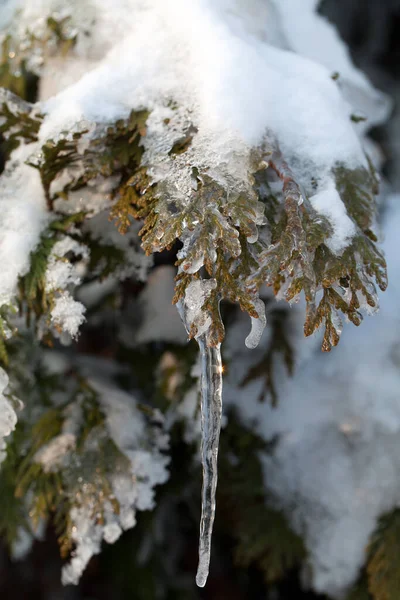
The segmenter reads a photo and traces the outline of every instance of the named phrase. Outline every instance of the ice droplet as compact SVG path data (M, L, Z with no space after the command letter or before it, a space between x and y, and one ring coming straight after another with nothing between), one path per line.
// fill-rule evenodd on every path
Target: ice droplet
M215 498L217 482L217 462L222 410L222 366L220 344L215 347L208 347L205 334L198 339L201 358L201 413L202 435L201 449L203 473L202 500L202 510L200 526L199 549L199 563L196 578L196 582L199 587L205 587L209 571L212 532L215 513L216 502Z
M260 341L261 337L266 325L265 305L263 301L259 298L257 298L254 303L254 307L258 315L258 318L251 317L251 330L248 336L246 337L245 342L246 347L253 349L257 347Z

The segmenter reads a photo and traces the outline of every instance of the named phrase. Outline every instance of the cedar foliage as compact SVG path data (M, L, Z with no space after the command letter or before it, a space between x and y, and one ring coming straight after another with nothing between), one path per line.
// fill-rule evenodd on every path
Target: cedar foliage
M328 351L339 342L342 327L340 312L356 325L362 323L361 302L376 308L375 283L383 291L387 285L386 263L375 243L376 239L370 228L374 218L374 195L377 191L376 179L372 170L359 169L353 172L339 166L336 171L338 186L349 212L359 231L341 257L334 256L325 243L333 231L326 219L318 215L302 192L278 147L264 148L260 156L254 156L251 176L254 181L253 192L228 199L226 190L209 175L193 167L193 191L188 203L179 207L163 196L162 186L152 185L141 163L143 151L141 139L146 133L147 111L140 111L101 130L81 156L77 145L87 132L82 131L47 142L42 146L41 153L27 163L39 170L49 209L53 210L54 201L58 198L68 199L69 192L83 189L94 179L116 177L117 182L110 195L113 205L109 215L122 235L126 233L133 219L144 220L140 234L144 251L149 254L169 249L178 241L183 242L183 249L178 255L178 270L175 303L183 298L190 282L201 277L211 278L217 283L202 308L211 317L212 325L208 339L211 346L220 343L225 335L219 312L219 302L224 299L237 304L254 319L259 317L256 304L260 287L265 284L273 289L274 293L291 303L303 291L308 309L303 331L310 336L320 325L324 327L323 350ZM11 111L11 98L3 106L3 130L7 140L16 143L14 127L20 113ZM63 189L52 194L51 185L66 169L78 164L82 167ZM33 119L23 112L23 121L28 123L18 135L28 141L36 134L40 116ZM170 154L186 152L196 131L194 127L184 144L171 146ZM277 196L269 191L269 180L274 174L282 183L282 192ZM204 265L204 274L193 266L199 261ZM322 299L317 303L317 292L323 289ZM268 227L263 224L264 210ZM190 334L196 336L195 327Z

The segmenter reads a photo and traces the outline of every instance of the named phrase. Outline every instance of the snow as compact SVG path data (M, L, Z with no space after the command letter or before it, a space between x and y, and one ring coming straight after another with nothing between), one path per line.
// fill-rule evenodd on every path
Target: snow
M69 353L61 353L57 351L45 351L41 358L49 373L64 377L74 369L94 394L93 398L104 417L104 421L92 428L84 439L84 447L76 451L77 441L82 442L82 428L87 397L77 393L71 402L70 387L58 399L56 406L61 407L63 420L61 431L38 451L33 460L42 465L45 472L57 472L64 483L63 489L69 494L68 498L71 502L70 518L71 528L70 532L74 547L69 560L62 569L62 580L63 584L77 584L91 557L101 551L103 541L112 544L127 530L135 526L137 511L152 510L155 505L155 488L169 479L168 463L169 436L166 430L164 418L159 411L143 410L136 398L136 393L127 393L117 388L112 380L116 374L121 372L115 362L79 354L75 358ZM16 546L16 553L23 553L26 541L23 536ZM103 489L104 484L99 464L105 465L108 486ZM7 376L0 371L0 388L8 382ZM104 448L112 448L112 443L116 449L109 460ZM99 520L99 506L105 522ZM115 502L120 510L115 511ZM2 426L0 413L0 432ZM2 407L0 395L0 411Z
M171 99L179 103L177 114L182 126L189 113L199 131L192 144L193 163L219 169L222 177L227 171L236 183L243 171L238 161L246 162L250 148L261 144L266 134L272 132L301 183L309 190L312 175L327 177L334 164L342 162L352 169L365 164L361 143L349 119L351 108L342 98L339 87L331 78L331 70L298 54L274 47L257 34L261 22L256 19L257 11L266 14L261 2L254 1L249 9L243 2L223 2L213 5L207 0L196 0L190 3L174 0L167 4L154 0L139 1L131 0L129 18L124 11L128 3L115 7L129 24L109 52L99 64L68 88L46 101L42 107L48 114L41 128L40 140L56 137L62 130L69 130L81 121L106 122L127 115L131 109L150 108L155 115L168 112L166 106ZM164 179L173 188L178 176L181 182L175 192L184 198L191 186L189 168L187 178L166 161L164 152ZM150 119L147 138L145 143L148 156L154 158L160 139L160 118ZM336 215L340 214L339 197L330 197L337 205ZM368 90L367 83L360 77L360 83ZM340 220L336 225L347 227Z
M12 303L17 289L18 278L28 272L30 265L29 256L38 244L41 233L48 221L45 198L38 171L24 164L24 163L37 148L36 144L30 144L25 146L21 146L13 152L4 172L0 178L0 262L2 266L2 271L0 281L0 305Z
M338 73L340 88L346 100L350 102L357 110L365 114L367 120L364 129L385 122L391 107L391 103L388 97L374 88L363 73L353 65L349 50L341 40L335 27L316 12L321 0L302 0L301 10L298 10L298 0L272 0L280 17L279 21L286 46L306 57L323 65L329 69L331 74Z
M79 581L80 577L92 556L99 553L103 535L103 529L101 525L93 524L93 521L90 507L78 507L76 506L71 509L70 514L71 521L74 523L71 536L74 541L76 546L71 559L68 564L63 567L62 572L62 583L65 585L71 584L76 585Z
M4 0L0 6L0 28L6 28L11 22L17 8L20 0Z
M32 548L34 539L33 535L28 531L25 528L19 527L17 537L13 544L12 549L12 559L15 561L22 560L28 555Z
M153 256L147 256L140 247L140 240L138 235L141 225L139 222L133 222L125 235L121 235L118 231L114 223L109 221L109 211L102 210L91 218L86 219L82 228L83 232L89 234L91 238L106 246L108 245L123 251L123 263L113 271L113 276L117 277L119 281L132 277L140 281L146 281L149 271L153 264ZM89 208L85 198L82 206L81 204L80 210Z
M315 210L329 219L334 231L327 241L326 244L333 253L338 254L348 246L356 232L356 227L354 223L348 215L345 207L338 193L332 180L328 180L321 188L318 193L310 197L310 201Z
M136 483L137 491L135 495L137 499L137 505L140 510L148 510L154 507L154 486L165 482L168 478L169 474L166 468L169 462L169 458L160 452L168 448L168 436L157 435L157 429L150 433L150 440L145 436L146 431L145 420L131 395L113 388L106 381L99 382L92 379L91 383L99 395L100 404L106 415L107 428L111 437L119 449L131 460L132 470L136 477ZM155 447L148 450L149 442Z
M73 338L77 337L80 325L85 321L84 315L86 311L86 307L80 302L76 301L69 290L72 290L81 283L83 275L85 274L90 255L88 247L65 235L63 238L56 242L52 250L47 264L47 268L45 276L47 293L54 292L54 305L51 310L51 322ZM74 263L70 262L66 256L73 254L75 258L80 258Z
M179 404L177 408L177 415L183 420L185 425L184 440L187 444L193 444L194 442L198 442L201 436L201 422L199 416L198 404L199 394L198 386L193 386L185 395L183 399Z
M52 323L60 328L74 338L78 335L79 328L85 320L84 316L86 309L80 302L75 301L69 292L63 290L55 300L55 302L50 314Z
M88 261L89 257L89 251L88 247L67 236L55 243L48 261L46 275L46 291L63 290L71 285L75 286L82 282L82 273L83 261ZM81 257L81 261L77 262L73 264L66 259L66 255L70 253L77 257Z
M48 473L59 469L62 465L66 466L64 462L67 452L74 449L76 445L76 436L71 433L62 433L54 438L37 452L34 457L34 461L42 465L44 472Z

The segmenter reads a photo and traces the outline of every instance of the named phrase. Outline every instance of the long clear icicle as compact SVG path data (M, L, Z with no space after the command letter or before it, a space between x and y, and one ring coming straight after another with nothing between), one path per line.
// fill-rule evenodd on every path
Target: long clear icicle
M201 451L203 472L202 503L199 544L199 562L196 578L196 582L199 587L204 587L208 578L211 550L211 543L216 504L216 491L218 474L217 469L218 452L222 412L222 375L221 344L211 348L207 341L208 331L211 324L211 318L203 309L205 301L217 284L214 279L200 280L191 281L185 292L185 297L177 303L178 311L190 337L193 325L198 334L196 338L199 346L201 359L201 416L202 432ZM259 342L266 323L264 302L258 297L254 304L259 319L252 318L252 329L246 340L246 345L251 348L255 348Z
M218 449L221 425L222 407L222 366L220 344L215 347L208 347L205 336L199 336L198 341L201 358L201 412L202 434L201 450L203 473L202 498L202 509L200 527L199 550L199 563L196 578L196 582L199 587L205 587L209 571L212 532L216 506L217 466Z

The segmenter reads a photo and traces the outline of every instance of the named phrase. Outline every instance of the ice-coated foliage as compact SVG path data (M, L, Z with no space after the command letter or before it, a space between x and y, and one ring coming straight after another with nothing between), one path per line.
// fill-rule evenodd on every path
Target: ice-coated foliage
M128 231L131 217L145 219L141 233L143 249L149 254L163 250L179 240L184 244L178 255L177 301L192 281L206 274L217 282L202 309L210 329L209 344L221 343L224 329L217 313L220 299L235 301L255 320L261 315L257 289L264 283L273 287L275 293L291 302L303 290L307 301L306 335L325 325L324 350L337 344L341 330L340 311L358 325L361 319L359 308L377 305L373 280L384 290L386 286L385 265L372 233L376 179L350 118L351 112L329 70L281 47L284 43L270 39L274 18L266 19L265 35L251 31L255 17L239 22L247 10L241 3L213 7L205 0L198 0L189 6L175 0L166 7L160 2L131 3L132 14L123 40L115 38L113 47L88 74L41 104L35 111L46 115L35 129L41 148L26 162L39 170L48 208L62 210L56 198L71 201L78 190L82 210L93 205L88 198L108 179L111 214L122 234ZM79 21L72 15L57 14L60 23L68 18L73 24L77 47L69 48L71 56L86 57L89 48L79 46ZM4 102L5 136L12 136L13 99ZM37 9L37 22L55 12L59 4L50 2ZM34 31L34 9L21 12L19 23ZM100 24L105 17L105 7L99 2ZM126 3L115 8L126 18ZM323 298L317 302L316 293L323 288ZM88 2L88 15L96 3Z
M249 517L238 518L239 557L260 564L269 581L281 576L282 564L311 566L313 588L340 598L355 579L364 559L364 549L380 515L397 505L396 460L397 411L391 400L398 366L390 367L391 384L372 389L392 407L386 415L360 399L361 379L370 380L363 370L351 391L356 334L348 334L343 351L330 360L306 348L336 346L347 320L356 325L378 308L377 288L387 288L386 262L379 245L376 218L379 166L367 154L367 127L385 120L389 104L354 67L331 25L316 13L317 0L272 0L90 0L25 2L10 0L0 9L2 56L0 76L0 127L6 164L0 180L0 358L9 371L11 391L25 402L18 427L11 396L2 396L9 377L0 371L0 458L5 459L2 476L16 504L9 523L0 525L14 546L51 518L55 523L64 559L63 583L77 583L90 558L136 523L137 511L155 509L154 489L168 480L168 431L183 420L186 446L199 440L198 387L201 395L203 492L198 583L202 587L207 579L215 505L223 371L221 350L227 319L228 398L248 428L257 416L257 440L246 438L264 473L264 486L276 507L284 510L294 531L303 538L308 552L275 512L278 564L270 563L271 540L252 541L245 527L262 536ZM185 328L199 345L202 370L199 386L193 351L186 350ZM253 514L270 528L272 516L259 490ZM229 448L222 458L224 471L232 458L232 478L244 459ZM157 265L158 252L177 256L175 265ZM380 333L378 320L364 326L364 336ZM39 78L36 102L26 84ZM273 399L274 411L260 402L268 391ZM370 464L383 479L372 486ZM322 329L305 347L300 330L308 337ZM343 550L343 537L352 530L351 543ZM20 515L29 515L29 526L19 526ZM370 363L368 337L362 355ZM379 439L383 448L370 459ZM90 330L103 333L92 341ZM247 314L245 322L233 305ZM373 486L375 496L364 503Z

